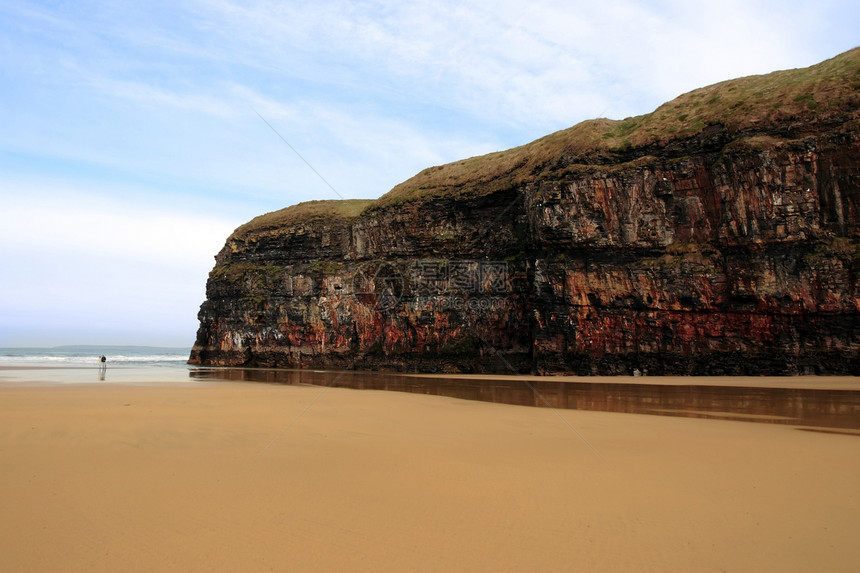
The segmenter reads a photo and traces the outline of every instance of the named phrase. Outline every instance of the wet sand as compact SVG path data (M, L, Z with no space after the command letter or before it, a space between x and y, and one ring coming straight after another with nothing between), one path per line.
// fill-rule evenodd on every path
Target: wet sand
M801 431L789 425L515 406L394 392L223 381L137 384L0 384L0 570L7 571L448 571L598 570L603 571L855 571L860 555L860 436Z
M294 385L303 384L369 390L383 390L444 396L462 399L526 406L750 421L781 424L860 435L860 380L854 377L686 377L553 377L465 375L447 377L390 373L261 369L235 367L231 368L197 368L188 373L195 380L221 380Z
M764 376L758 377L744 376L591 376L553 375L548 376L530 375L505 375L483 374L479 375L465 374L445 374L445 378L455 380L479 379L484 380L508 380L513 378L533 382L555 381L576 383L581 382L598 382L608 384L656 384L673 386L686 385L698 386L715 385L726 387L741 387L803 389L860 390L860 377L850 376ZM421 378L433 378L439 375L427 374L403 374L402 376Z

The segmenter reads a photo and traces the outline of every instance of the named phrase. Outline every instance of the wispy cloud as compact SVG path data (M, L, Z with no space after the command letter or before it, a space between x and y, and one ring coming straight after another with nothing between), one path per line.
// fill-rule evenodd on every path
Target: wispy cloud
M236 118L239 113L234 105L214 95L193 91L184 93L168 89L161 88L144 82L114 79L106 77L94 77L89 79L92 89L104 96L125 100L131 102L140 108L172 108L187 113L201 114L225 119ZM216 89L210 91L217 93Z
M537 0L526 5L510 1L457 3L420 1L376 3L372 2L273 3L264 1L236 3L221 0L199 2L195 13L206 30L247 62L280 68L285 80L310 81L321 87L350 90L342 98L381 97L455 110L486 121L523 128L561 126L616 108L619 113L644 113L683 91L716 81L788 66L799 59L814 60L822 57L804 37L814 34L819 38L827 32L814 24L823 18L802 2L777 3L732 1L725 3L667 1L643 2L564 3ZM836 6L830 6L832 16L841 16Z

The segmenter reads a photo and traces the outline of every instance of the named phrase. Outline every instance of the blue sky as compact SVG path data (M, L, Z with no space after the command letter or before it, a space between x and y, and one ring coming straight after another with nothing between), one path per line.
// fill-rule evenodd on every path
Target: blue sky
M849 1L538 1L273 2L224 0L76 2L0 1L0 257L0 346L75 344L141 344L191 346L208 271L230 231L254 216L310 199L374 198L426 167L516 146L593 117L621 118L646 113L685 91L734 77L811 65L860 44L860 3ZM338 191L336 195L258 116L264 117Z

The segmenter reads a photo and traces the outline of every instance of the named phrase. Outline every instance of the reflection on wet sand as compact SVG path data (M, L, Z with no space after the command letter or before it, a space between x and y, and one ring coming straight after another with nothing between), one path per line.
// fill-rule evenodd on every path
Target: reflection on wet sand
M309 371L230 368L202 368L190 371L191 378L288 384L305 384L357 389L385 390L445 396L470 400L529 406L733 420L836 429L843 433L860 436L860 390L780 388L636 383L575 382L518 378L498 379L419 377L390 373Z

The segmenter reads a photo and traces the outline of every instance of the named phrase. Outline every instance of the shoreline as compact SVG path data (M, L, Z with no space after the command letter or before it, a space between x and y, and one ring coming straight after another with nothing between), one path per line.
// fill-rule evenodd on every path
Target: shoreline
M350 376L374 376L425 379L461 380L473 382L480 381L515 381L590 384L623 384L677 386L709 386L716 387L827 390L839 390L860 391L860 377L844 375L754 376L600 376L491 374L434 374L380 371L292 369L280 368L251 368L232 366L205 366L181 364L167 366L125 365L109 365L106 372L130 370L151 369L167 371L200 372L233 372L272 373L276 378L278 373L303 375L320 374ZM4 372L27 371L33 372L70 370L96 372L100 370L100 366L12 365L0 365L0 378Z
M275 369L207 368L187 366L144 366L107 369L33 367L0 369L0 387L38 387L51 388L78 385L90 387L119 386L175 386L227 384L301 386L430 395L472 401L560 410L590 411L778 424L821 431L838 431L847 435L860 435L860 380L836 376L825 385L816 377L802 377L798 379L705 377L695 381L681 377L575 377L458 375L445 377L352 371L342 372Z

